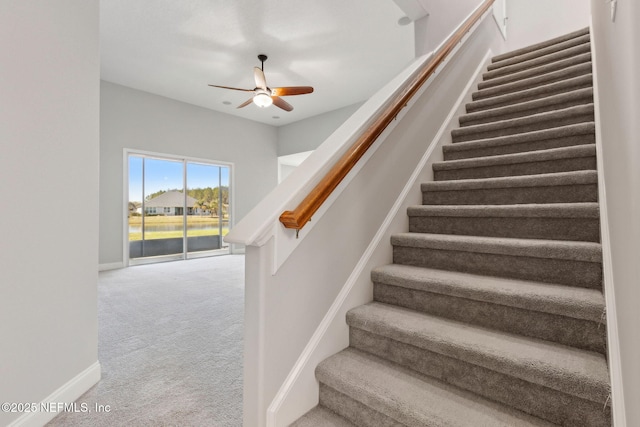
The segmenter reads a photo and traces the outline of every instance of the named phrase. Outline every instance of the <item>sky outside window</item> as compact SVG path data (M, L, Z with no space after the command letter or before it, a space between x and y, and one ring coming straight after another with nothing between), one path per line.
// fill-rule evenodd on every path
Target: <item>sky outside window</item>
M145 192L147 196L159 191L176 190L182 190L182 172L183 162L146 158L144 171L145 177ZM229 187L229 168L212 165L193 163L187 163L187 171L188 189L218 187L219 169L221 169L221 185ZM143 157L129 155L129 200L141 202L142 198Z

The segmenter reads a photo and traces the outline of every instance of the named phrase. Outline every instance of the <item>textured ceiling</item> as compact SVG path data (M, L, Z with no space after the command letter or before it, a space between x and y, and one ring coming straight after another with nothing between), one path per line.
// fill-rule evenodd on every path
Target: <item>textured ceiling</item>
M101 79L219 111L276 126L286 124L365 100L406 66L414 57L413 25L399 26L397 22L404 14L391 0L101 0ZM250 97L251 93L211 88L208 84L254 89L253 67L261 65L256 57L260 52L269 55L264 67L267 81L270 87L311 85L316 89L313 94L283 98L295 107L290 113L273 106L261 109L252 104L242 109L235 108Z

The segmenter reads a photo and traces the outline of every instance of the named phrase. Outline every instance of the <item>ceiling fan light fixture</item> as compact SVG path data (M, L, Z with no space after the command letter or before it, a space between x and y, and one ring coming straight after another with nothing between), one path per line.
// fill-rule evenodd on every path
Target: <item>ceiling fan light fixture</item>
M273 100L272 99L268 94L264 93L258 93L253 97L253 101L257 106L261 108L265 108L273 104Z
M290 112L294 107L280 97L286 96L299 95L313 93L314 89L310 86L292 86L271 88L267 86L266 79L264 73L264 62L268 57L261 53L258 58L261 62L261 67L254 67L254 71L255 89L247 89L225 86L214 85L210 84L209 86L218 88L227 89L245 92L253 92L254 95L241 104L236 107L238 109L243 108L253 103L260 108L265 108L273 105L285 111Z

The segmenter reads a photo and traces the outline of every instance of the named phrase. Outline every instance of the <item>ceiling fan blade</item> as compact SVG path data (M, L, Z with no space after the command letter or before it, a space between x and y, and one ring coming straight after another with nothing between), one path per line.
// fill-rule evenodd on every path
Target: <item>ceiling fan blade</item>
M239 109L245 107L250 104L252 103L253 99L254 98L251 98L249 99L243 103L238 106L237 109Z
M291 111L293 110L293 106L292 106L281 98L277 96L271 96L272 100L273 100L273 104L282 109L286 111Z
M266 90L267 88L266 79L264 73L261 68L258 67L254 67L254 77L257 89L258 88L260 88Z
M280 87L272 89L272 96L284 96L299 95L311 93L314 91L313 87L307 86L298 86L294 87Z
M214 85L210 84L208 86L220 88L227 89L235 90L239 91L252 92L255 90L251 89L246 89L231 87Z

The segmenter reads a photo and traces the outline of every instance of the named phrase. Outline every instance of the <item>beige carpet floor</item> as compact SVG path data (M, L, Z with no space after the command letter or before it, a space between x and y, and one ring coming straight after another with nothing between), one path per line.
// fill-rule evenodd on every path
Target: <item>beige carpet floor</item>
M234 427L242 425L242 376L244 284L244 255L223 256L132 267L100 273L98 286L99 346L99 359L102 369L102 380L77 400L92 409L97 405L110 406L110 412L62 413L47 426L197 426Z

